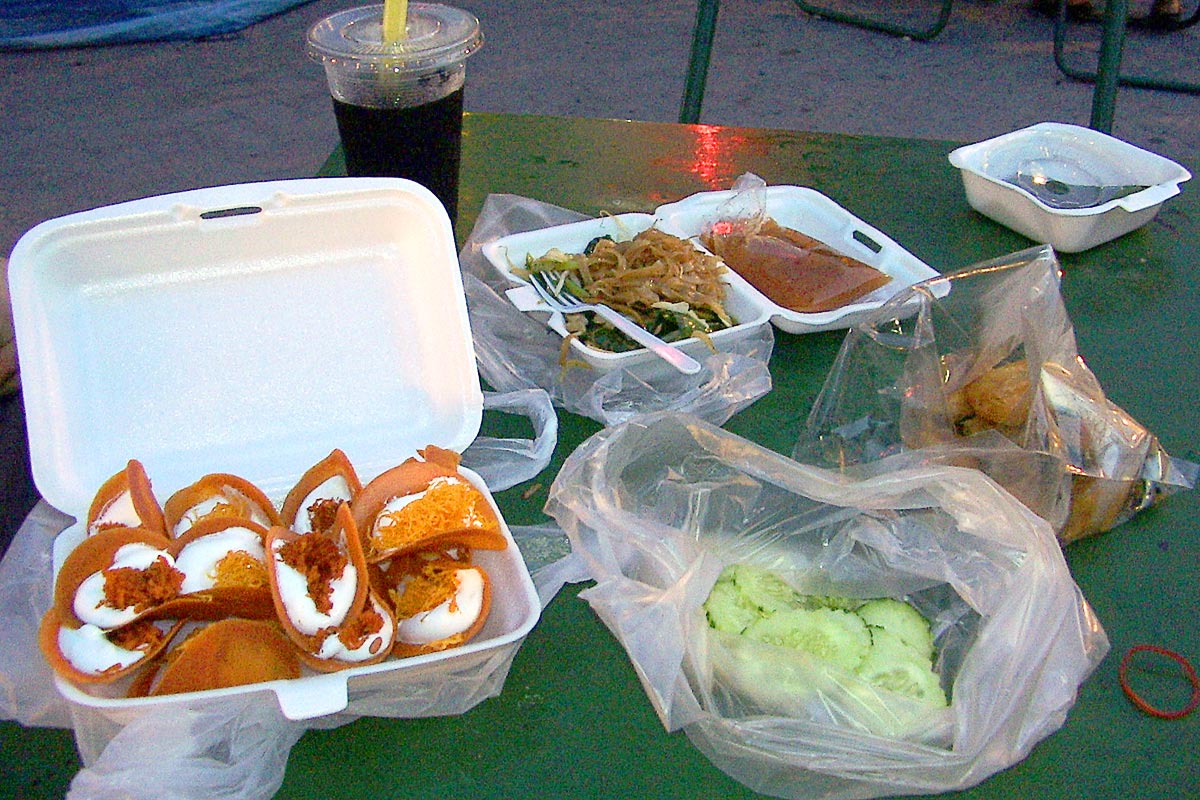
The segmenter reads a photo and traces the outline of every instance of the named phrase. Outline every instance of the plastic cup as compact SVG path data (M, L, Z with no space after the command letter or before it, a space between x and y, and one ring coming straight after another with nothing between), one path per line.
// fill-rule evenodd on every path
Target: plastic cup
M397 43L384 43L382 33L383 5L360 7L337 12L312 25L307 35L308 56L324 65L349 176L404 177L428 187L444 205L452 221L456 220L466 59L483 45L478 18L463 10L439 4L409 3L405 38Z

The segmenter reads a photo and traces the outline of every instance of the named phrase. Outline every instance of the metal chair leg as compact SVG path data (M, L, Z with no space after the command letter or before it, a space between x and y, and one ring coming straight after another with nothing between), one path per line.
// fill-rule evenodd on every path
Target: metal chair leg
M1064 54L1066 35L1066 0L1060 0L1054 24L1054 57L1056 65L1067 76L1081 81L1094 83L1091 127L1104 132L1111 132L1117 86L1125 86L1195 94L1200 92L1200 84L1195 83L1120 74L1127 21L1128 0L1107 0L1097 70L1093 72L1077 68L1068 63ZM1200 8L1181 26L1185 27L1200 18Z
M698 0L697 13L690 52L684 92L679 119L682 124L698 124L704 94L712 47L719 10L719 0Z
M926 41L934 38L945 28L951 13L953 0L943 0L939 15L928 28L912 28L888 22L812 4L802 0L793 0L801 9L814 15L872 30L880 31L894 35Z

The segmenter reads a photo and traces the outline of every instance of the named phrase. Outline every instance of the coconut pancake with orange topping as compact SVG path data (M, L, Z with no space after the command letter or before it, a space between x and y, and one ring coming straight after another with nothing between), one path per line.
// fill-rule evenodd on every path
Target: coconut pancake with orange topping
M459 545L477 549L498 550L507 547L497 515L485 495L458 471L459 454L430 445L421 452L422 459L410 459L372 479L358 495L352 505L356 524L362 536L368 562L381 561L416 550L450 548Z
M487 574L481 567L454 561L428 561L414 558L410 563L415 570L400 579L391 594L397 620L396 642L391 652L400 657L440 651L467 643L482 628L490 611L491 599L491 583Z
M272 618L275 612L267 570L264 544L268 530L248 520L218 517L200 520L183 535L170 544L175 557L175 566L184 576L178 597L164 605L154 616L170 615L192 620L212 620L233 616L254 619Z
M142 464L136 460L129 460L125 469L111 476L95 494L86 518L86 530L89 536L101 530L114 527L143 528L167 536L164 514L152 490L151 484Z
M260 489L250 482L235 475L220 473L215 473L204 476L194 483L175 492L166 502L163 507L168 534L173 537L180 536L201 519L216 517L230 517L248 520L266 528L280 524L280 517L272 502Z
M348 505L343 503L338 507L333 528L303 534L278 526L271 529L266 538L268 573L276 612L289 638L304 652L317 652L328 628L336 629L359 614L367 601L369 582L361 545Z
M329 455L309 468L287 495L281 508L280 516L282 525L300 533L326 529L333 524L338 504L352 501L362 489L362 484L348 458L341 449L334 449Z

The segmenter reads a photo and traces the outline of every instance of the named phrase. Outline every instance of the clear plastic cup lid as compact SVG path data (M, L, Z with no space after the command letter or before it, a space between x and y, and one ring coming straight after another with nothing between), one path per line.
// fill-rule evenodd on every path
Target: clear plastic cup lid
M307 32L307 54L315 60L328 64L340 64L367 71L412 72L442 68L459 64L481 47L483 40L478 19L467 11L454 7L429 3L409 3L407 12L406 37L396 44L382 42L383 5L363 6L334 13L315 24Z

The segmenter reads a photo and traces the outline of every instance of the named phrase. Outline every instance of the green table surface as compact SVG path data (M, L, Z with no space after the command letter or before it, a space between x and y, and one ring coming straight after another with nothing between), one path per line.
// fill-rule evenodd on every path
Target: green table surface
M622 649L570 586L552 601L517 655L503 692L459 717L411 720L365 718L332 730L309 730L293 750L279 798L735 798L756 796L715 768L679 733L667 733L658 722ZM458 237L464 241L488 193L520 194L587 213L645 211L700 190L725 189L747 170L774 184L810 185L943 272L1030 246L1032 242L970 210L947 154L957 143L591 119L470 114L466 115ZM1037 745L1024 761L953 797L970 798L1186 798L1200 793L1200 713L1169 722L1137 711L1119 689L1116 665L1128 647L1141 643L1161 644L1200 662L1200 494L1184 491L1112 532L1071 545L1065 553L1073 574L1109 634L1113 650L1085 684L1063 727ZM1150 224L1113 242L1077 255L1063 255L1063 292L1077 332L1078 348L1112 400L1156 433L1171 454L1196 462L1200 409L1196 396L1200 343L1200 194L1186 187ZM728 429L784 454L790 451L843 338L841 332L799 336L779 333L771 366L774 390L725 424ZM0 722L0 796L24 798L61 797L78 766L70 731L26 728ZM546 492L564 458L599 425L562 412L560 438L554 460L540 477L497 495L510 525L537 524ZM1165 665L1139 675L1150 698L1178 706L1186 702L1191 688L1179 672ZM341 163L336 152L321 172L337 175ZM500 432L507 423L487 417L484 432Z

